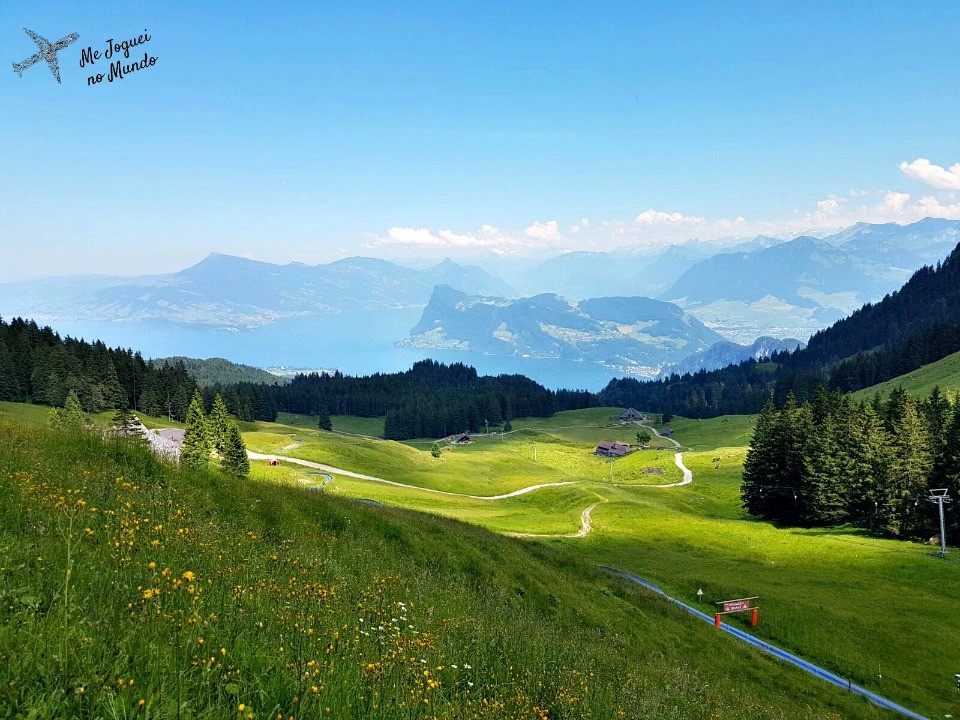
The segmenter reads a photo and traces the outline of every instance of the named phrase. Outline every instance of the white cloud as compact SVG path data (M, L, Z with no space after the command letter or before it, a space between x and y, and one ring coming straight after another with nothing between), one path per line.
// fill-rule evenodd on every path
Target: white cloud
M902 213L904 210L911 197L909 193L895 192L889 192L884 196L883 205L895 213Z
M418 246L435 246L444 244L442 240L435 236L427 228L413 228L391 227L388 231L388 237L381 241L386 244L392 244Z
M937 190L960 190L960 162L948 168L933 164L925 158L918 158L910 163L901 162L899 166L900 170L909 177L924 183Z
M783 238L796 237L801 234L827 235L859 222L910 224L926 217L960 219L960 194L952 190L932 190L921 196L898 190L875 190L853 189L846 193L829 195L780 218L748 219L743 215L710 218L682 212L667 212L650 208L628 220L615 218L591 220L585 217L534 222L523 229L505 230L487 223L476 230L466 230L391 227L385 236L376 237L367 248L393 249L399 254L412 254L416 249L448 252L459 257L471 257L483 252L500 256L541 255L578 250L600 250L653 248L682 243L695 238L701 241L728 244L760 234ZM960 163L946 170L921 159L900 165L906 175L944 186L960 179Z
M483 225L478 233L458 233L448 229L439 230L435 233L426 228L414 228L392 227L388 231L386 237L377 237L372 243L367 243L364 247L373 248L384 246L430 247L447 249L452 248L484 248L499 250L501 255L511 252L511 248L517 244L516 240L506 233L491 225Z
M649 209L636 216L634 221L638 224L645 225L700 225L706 222L704 218L692 216L686 216L678 212L670 213Z
M818 212L826 216L837 215L840 211L846 202L846 198L832 196L828 198L817 202Z
M560 239L560 234L557 220L551 220L545 223L536 221L524 230L527 237L540 240L556 241Z

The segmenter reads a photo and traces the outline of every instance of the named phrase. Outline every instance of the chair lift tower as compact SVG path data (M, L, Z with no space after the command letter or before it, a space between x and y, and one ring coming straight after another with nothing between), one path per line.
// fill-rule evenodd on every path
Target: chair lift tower
M947 553L947 548L945 532L944 503L951 502L946 488L941 489L930 489L930 495L927 500L938 504L940 524L940 534L941 548L938 554L942 557Z

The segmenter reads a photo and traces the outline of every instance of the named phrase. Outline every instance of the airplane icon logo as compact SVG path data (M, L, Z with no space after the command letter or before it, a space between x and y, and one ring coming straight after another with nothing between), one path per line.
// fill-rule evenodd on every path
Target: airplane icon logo
M57 82L61 83L57 57L58 52L74 42L80 37L76 32L64 37L54 44L28 29L24 28L25 32L32 38L39 48L39 52L20 63L13 63L13 69L21 77L24 70L25 70L42 60L46 60L50 70Z

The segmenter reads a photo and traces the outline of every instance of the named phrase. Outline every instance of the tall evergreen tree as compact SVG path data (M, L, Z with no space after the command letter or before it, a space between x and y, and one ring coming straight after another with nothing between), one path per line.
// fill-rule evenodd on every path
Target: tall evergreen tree
M331 431L332 429L332 423L329 412L325 406L321 406L318 415L318 426L320 430Z
M224 450L227 439L228 432L232 422L225 404L219 392L215 397L210 413L207 418L207 423L209 438L213 449L222 454Z
M779 450L776 444L776 427L779 422L779 413L771 400L763 408L758 418L750 445L745 460L742 478L741 497L745 508L750 514L769 519L776 517L772 487L779 482L779 476L781 472Z
M188 467L199 469L207 467L210 459L211 445L205 416L203 399L198 389L194 395L187 411L185 422L185 430L180 459L182 463Z
M955 544L960 542L960 397L954 401L951 414L945 432L945 449L941 464L931 479L930 486L936 488L947 488L951 501L951 512L946 514L947 536Z
M52 411L49 419L51 426L74 430L81 430L86 428L87 422L85 413L76 393L71 389L65 399L63 408L57 408Z
M811 412L808 405L799 405L790 392L780 414L781 421L774 436L774 441L782 470L779 477L779 482L774 489L775 501L779 508L779 517L786 522L793 524L801 521L809 513L804 505L803 487L805 478L805 452L812 428Z
M5 342L0 337L0 400L13 401L20 399L20 384L15 363L9 353Z
M880 505L882 525L885 530L895 536L911 537L923 533L925 506L922 510L919 503L924 502L927 492L927 484L932 465L924 419L918 412L916 402L908 397L903 401L900 418L892 418L892 439L893 460L891 465L889 481L884 488L883 499Z
M847 487L847 505L850 521L859 527L866 528L873 532L878 532L880 492L889 481L890 465L892 461L892 453L887 433L873 405L866 405L861 408L850 428L850 432L846 440L848 454L852 461Z
M111 421L110 428L110 432L117 437L132 439L143 439L138 421L130 411L125 399L123 399L122 403L115 413Z
M847 516L847 500L844 489L848 479L851 465L837 422L833 414L827 414L821 423L815 424L810 436L805 454L804 480L800 491L802 514L799 520L805 524L830 526L843 523Z
M235 477L245 477L249 475L250 466L246 448L237 424L231 421L228 425L221 461L222 469L228 474Z

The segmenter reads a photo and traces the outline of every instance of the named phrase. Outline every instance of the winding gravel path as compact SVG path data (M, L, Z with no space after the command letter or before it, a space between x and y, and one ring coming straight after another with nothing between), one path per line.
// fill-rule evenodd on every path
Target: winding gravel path
M681 482L663 485L649 486L660 488L670 488L683 486L693 482L693 473L683 464L683 452L677 452L674 459L675 465L683 472L683 479ZM644 425L658 437L673 444L675 448L680 448L681 444L672 438L661 435L654 427Z
M591 514L594 509L599 503L594 503L583 511L581 515L581 527L577 532L566 534L542 534L534 533L504 532L503 534L511 537L534 538L583 538L592 530L591 519Z
M577 485L579 481L565 481L532 485L507 493L489 496L472 495L434 489L388 480L384 478L363 474L324 464L284 455L263 454L247 450L249 458L255 460L274 460L299 465L313 469L362 480L370 481L411 490L426 492L445 496L484 501L495 501L520 496L544 488ZM599 503L594 503L581 513L581 528L574 533L564 534L547 534L507 532L503 534L514 537L537 538L583 538L592 531L591 513ZM637 486L652 488L673 488L687 485L693 482L693 473L683 462L683 453L677 452L674 459L675 464L683 472L683 481L669 484ZM650 430L658 437L672 443L675 448L681 448L680 443L671 438L662 436L653 426L642 425ZM297 444L285 447L282 451L297 448Z
M526 487L504 494L488 496L478 496L434 489L392 481L382 478L358 473L324 464L287 456L256 453L248 450L248 458L255 460L275 460L307 467L352 478L376 482L402 488L455 497L486 501L501 500L526 494L542 488L575 485L580 483L574 481L564 481L553 483L544 483Z

